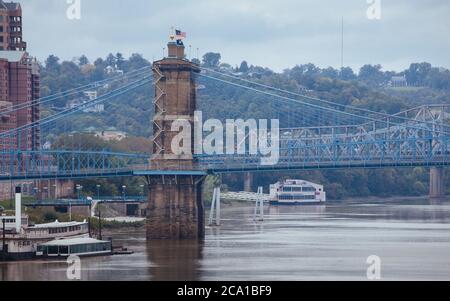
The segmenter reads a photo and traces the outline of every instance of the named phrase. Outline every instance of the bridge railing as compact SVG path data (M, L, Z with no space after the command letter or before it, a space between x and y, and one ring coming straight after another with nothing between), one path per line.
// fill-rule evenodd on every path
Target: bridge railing
M261 165L261 156L248 154L236 155L205 155L197 156L201 166L207 169L219 171L294 169L323 168L368 167L413 166L437 166L450 165L450 140L448 136L430 138L428 137L418 137L386 139L358 140L351 137L347 139L339 139L319 138L285 139L280 142L279 159L274 165Z
M145 155L109 152L69 151L22 151L0 152L0 180L20 178L23 179L30 178L49 177L54 178L61 177L76 177L96 175L100 176L105 175L119 175L130 171L130 167L134 164L139 164L147 161L149 157Z

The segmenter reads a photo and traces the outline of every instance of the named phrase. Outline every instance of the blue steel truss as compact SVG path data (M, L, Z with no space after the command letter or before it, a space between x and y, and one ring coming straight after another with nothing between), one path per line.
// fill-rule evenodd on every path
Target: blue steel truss
M280 130L280 142L279 160L276 164L267 166L261 165L261 157L257 155L244 154L227 156L222 155L196 156L203 167L220 173L229 172L317 169L340 168L373 168L396 167L437 166L450 166L450 133L444 130L450 119L450 105L429 105L416 108L397 114L410 118L402 124L391 124L385 121L381 122L375 121L358 125L291 128Z
M63 179L74 178L97 177L131 176L134 169L138 166L144 170L148 160L148 155L118 153L103 151L98 152L84 151L24 151L0 152L0 180L17 180L58 178Z

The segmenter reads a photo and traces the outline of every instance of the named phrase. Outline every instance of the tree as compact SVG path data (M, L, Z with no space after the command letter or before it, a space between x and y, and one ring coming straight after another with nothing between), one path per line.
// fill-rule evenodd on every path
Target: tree
M424 63L414 63L410 65L410 67L405 73L406 78L409 85L414 86L424 85L426 79L432 68L432 67L430 63L422 62Z
M79 59L79 65L82 66L89 64L89 62L88 58L84 55L82 55Z
M123 64L125 61L125 60L122 54L121 53L117 53L116 56L116 64L119 69L122 69L123 65Z
M346 192L342 185L338 183L333 183L329 185L327 185L327 195L330 199L339 200L343 198L345 196Z
M337 78L339 74L338 70L335 69L331 67L326 68L328 69L322 69L321 75L324 77L332 78L333 79Z
M347 67L343 67L341 70L340 74L340 78L343 80L349 81L350 80L355 80L357 77L352 69L353 68Z
M432 68L428 74L425 83L428 86L435 89L450 89L450 71L448 70L441 70L438 68Z
M142 55L137 53L133 53L129 59L127 60L129 61L124 62L122 67L125 72L126 72L142 68L146 66L150 66L151 65Z
M221 57L220 53L216 53L208 52L203 57L203 63L205 67L214 68L215 68L219 65Z
M106 60L106 64L109 66L110 66L114 67L116 64L116 57L111 53L107 56Z
M60 60L57 56L51 55L46 59L45 66L45 67L48 72L58 73L60 69L59 60Z
M247 62L245 60L243 61L242 62L239 69L240 72L246 73L250 70L249 69Z
M301 69L303 70L304 75L309 76L315 76L320 74L320 68L311 63L307 63L309 64L301 65Z
M373 86L379 86L385 82L385 78L383 72L381 71L382 67L381 65L370 65L368 64L361 67L359 74L359 79Z
M308 64L298 65L291 69L286 71L286 74L288 77L293 79L303 86L310 88L312 88L313 87L315 83L316 77L320 76L321 71L318 67L311 63Z
M95 60L94 65L97 67L103 67L105 63L105 61L101 58L97 58L99 59Z
M78 77L80 76L80 70L78 66L73 62L66 62L66 61L61 64L61 73L63 73L65 77L66 76L73 79L74 80Z

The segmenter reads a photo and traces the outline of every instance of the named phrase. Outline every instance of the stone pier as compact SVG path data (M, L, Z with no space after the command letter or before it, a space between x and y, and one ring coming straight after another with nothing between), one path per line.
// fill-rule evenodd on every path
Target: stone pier
M170 176L155 176L147 177L149 184L149 204L147 210L147 239L195 239L204 237L204 209L202 199L202 176L182 176L172 175Z
M445 180L445 169L442 167L432 167L430 170L430 197L433 198L438 198L436 199L444 198L446 193Z
M198 169L193 156L194 150L194 113L196 109L196 94L195 73L201 72L198 67L184 58L184 45L179 41L173 41L168 43L168 57L153 63L153 72L155 84L155 90L153 128L153 149L151 161L152 170L160 171L159 174L150 175L146 176L149 188L149 196L147 214L147 239L201 239L204 235L204 211L202 199L202 183L205 176ZM172 149L172 139L187 129L172 128L173 122L177 120L183 120L191 125L182 144L190 142L190 151L181 153Z

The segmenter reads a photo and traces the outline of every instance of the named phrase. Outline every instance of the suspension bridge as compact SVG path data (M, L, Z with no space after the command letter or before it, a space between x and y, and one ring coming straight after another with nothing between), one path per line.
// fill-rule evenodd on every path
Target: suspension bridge
M185 59L184 46L171 41L168 46L169 55L149 66L73 89L0 110L0 117L36 106L50 107L57 101L77 98L87 91L96 90L98 98L67 108L56 110L37 121L0 133L0 181L14 181L52 179L67 179L139 176L146 177L149 185L149 217L148 238L185 237L201 237L203 229L203 209L200 194L202 180L207 173L232 173L324 169L407 167L425 166L437 170L437 182L442 181L442 168L450 164L450 110L448 105L425 105L392 115L329 101L291 90L284 90L265 83L199 66ZM89 148L80 141L78 145L59 143L48 147L46 141L59 135L73 135L69 129L70 117L82 115L89 108L98 104L116 102L121 96L139 89L153 89L155 97L148 102L153 121L152 149L144 153L123 153ZM171 149L171 141L177 133L170 128L175 120L184 119L193 124L195 110L205 111L205 118L225 119L235 118L280 119L279 142L279 159L275 164L261 165L261 155L251 154L247 151L235 155L213 154L175 154ZM250 110L240 111L214 112L214 101L230 102L233 106L233 100L203 98L202 91L198 89L199 83L207 87L215 84L221 89L232 89L238 93L252 96L254 105L265 109L267 116L261 116ZM30 147L24 142L31 132L39 132L41 141Z

